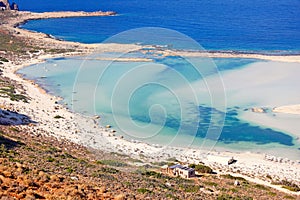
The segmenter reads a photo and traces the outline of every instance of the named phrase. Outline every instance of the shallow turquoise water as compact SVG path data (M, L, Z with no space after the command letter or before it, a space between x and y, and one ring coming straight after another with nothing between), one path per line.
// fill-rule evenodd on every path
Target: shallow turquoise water
M200 80L204 80L210 76L218 73L213 70L205 70L204 76L197 74L194 68L190 67L188 62L174 57L169 57L152 62L114 62L95 60L87 60L83 62L82 58L65 58L48 60L48 62L28 67L19 71L27 78L35 80L52 94L61 96L73 111L89 115L97 114L102 117L100 124L110 124L122 135L128 138L140 140L147 142L184 146L188 145L201 146L208 139L209 144L218 141L218 145L228 148L237 148L237 144L241 143L240 149L256 150L258 148L275 148L282 147L296 149L294 138L287 134L267 127L263 127L240 120L238 116L245 109L240 107L218 108L218 105L212 105L210 93L204 90L201 99L195 100L199 96L189 90L189 85ZM252 59L214 59L220 71L241 69L257 61ZM199 58L198 62L206 64L205 60Z

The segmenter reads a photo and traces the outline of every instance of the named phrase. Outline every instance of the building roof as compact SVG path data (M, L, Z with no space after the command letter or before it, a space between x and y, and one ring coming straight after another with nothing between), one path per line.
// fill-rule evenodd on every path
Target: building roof
M192 168L188 168L190 167L183 166L179 164L174 165L169 167L171 169L176 169L177 168L188 171L194 171L194 169Z
M176 164L176 165L169 166L170 169L180 168L178 167L181 166L180 164Z

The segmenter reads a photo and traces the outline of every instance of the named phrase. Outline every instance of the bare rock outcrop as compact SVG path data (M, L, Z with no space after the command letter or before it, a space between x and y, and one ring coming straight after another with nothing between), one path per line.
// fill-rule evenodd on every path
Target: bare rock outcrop
M267 109L258 107L254 107L250 109L252 110L250 111L257 113L264 113L267 111L265 110Z
M10 10L10 5L8 1L9 0L0 0L0 6L2 9L3 10Z
M10 4L8 0L0 0L0 10L19 10L18 5L15 3Z
M17 4L16 3L12 3L10 7L12 11L13 10L19 10L19 8Z

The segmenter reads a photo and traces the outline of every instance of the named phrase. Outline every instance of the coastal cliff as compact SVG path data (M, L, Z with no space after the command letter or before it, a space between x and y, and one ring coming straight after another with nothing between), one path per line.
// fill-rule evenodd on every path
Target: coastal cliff
M18 5L15 3L10 4L8 0L0 0L0 10L19 10Z

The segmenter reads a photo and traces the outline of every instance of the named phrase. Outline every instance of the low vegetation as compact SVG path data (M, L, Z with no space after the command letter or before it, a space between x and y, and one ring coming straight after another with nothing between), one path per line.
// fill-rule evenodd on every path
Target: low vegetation
M6 52L5 57L4 55L0 55L0 62L7 62L10 60L14 60L16 59L16 55L18 56L22 56L22 58L29 58L33 54L37 54L40 52L50 53L57 54L69 52L73 52L77 49L67 48L54 48L50 47L45 43L38 43L38 41L31 40L27 38L25 39L11 35L7 30L3 30L0 26L0 51ZM3 13L0 13L0 22L2 17Z
M28 102L29 98L23 94L19 94L16 92L16 88L18 85L11 81L7 79L0 76L0 97L9 98L13 101L19 101ZM21 86L18 87L20 88L22 92L23 91Z
M9 62L9 60L3 57L0 57L0 62Z
M247 182L245 178L236 176L233 176L229 174L224 174L226 175L221 175L221 177L228 179L235 180L244 181L242 182Z
M198 165L194 164L190 164L189 166L190 168L194 168L196 172L201 173L213 173L213 170L208 166L201 164L196 164Z
M252 197L242 196L233 196L229 194L222 194L218 196L217 199L218 200L253 200L253 199Z
M59 116L61 115L57 115L53 117L56 119L63 119L65 117Z
M183 185L180 185L180 187L184 192L191 193L196 193L200 190L200 186L199 185L191 184L187 184Z
M107 165L117 167L124 167L128 165L126 163L114 160L99 160L95 162L98 164L105 165Z
M147 193L153 193L153 192L145 188L141 188L137 189L137 192L144 194Z
M280 180L282 181L274 182L272 183L275 185L282 185L282 187L289 190L293 192L300 192L300 187L298 185L286 180Z
M28 199L35 197L50 199L65 198L68 196L74 199L102 199L106 198L141 199L247 199L274 199L274 197L281 199L289 199L296 198L292 195L287 195L268 187L246 182L243 178L229 175L224 175L208 174L198 178L190 179L186 179L178 177L171 177L160 172L159 168L145 164L143 167L136 167L129 164L128 157L121 155L100 152L92 153L83 147L64 141L59 141L54 138L41 136L35 136L16 127L0 127L0 185L0 195L15 196ZM234 186L234 181L238 179L242 184L239 186ZM17 188L23 188L20 192Z

